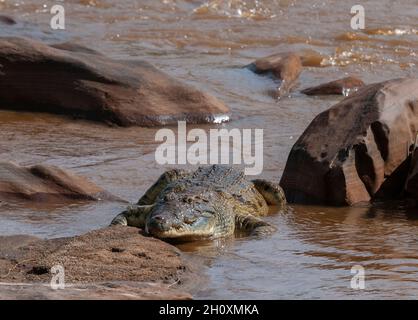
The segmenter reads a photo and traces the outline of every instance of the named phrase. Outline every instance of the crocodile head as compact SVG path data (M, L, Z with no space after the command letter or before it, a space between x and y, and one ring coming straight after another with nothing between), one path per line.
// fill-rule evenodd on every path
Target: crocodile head
M225 200L222 193L211 191L196 192L194 193L173 190L165 194L163 198L156 202L155 206L146 219L145 228L146 232L158 238L185 241L210 239L220 236L234 228L234 222L232 213L228 215L225 206Z

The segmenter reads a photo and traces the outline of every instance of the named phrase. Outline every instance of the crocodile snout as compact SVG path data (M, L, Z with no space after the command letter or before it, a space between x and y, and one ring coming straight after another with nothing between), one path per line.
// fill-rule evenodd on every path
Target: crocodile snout
M176 219L172 219L172 217L167 217L167 215L162 215L158 214L153 216L149 218L148 222L146 225L146 232L152 235L157 235L161 236L161 235L166 233L177 232L178 230L181 226L181 222Z
M148 233L158 232L171 230L172 224L172 223L168 221L169 220L165 217L160 215L156 215L151 218L148 222L147 227Z

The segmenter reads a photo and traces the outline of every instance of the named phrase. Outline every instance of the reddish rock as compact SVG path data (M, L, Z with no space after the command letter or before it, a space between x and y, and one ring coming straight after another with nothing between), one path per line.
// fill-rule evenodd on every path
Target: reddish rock
M21 236L17 237L1 237L0 258L0 298L27 299L190 299L191 295L184 291L187 286L193 287L192 282L196 283L198 279L193 279L195 269L191 263L187 261L178 249L173 246L154 238L141 236L137 228L122 226L115 226L89 232L80 236L44 240ZM50 285L53 274L50 269L57 265L63 266L64 272L65 290L51 290ZM27 241L19 244L21 238ZM8 283L7 287L2 285Z
M418 79L398 79L362 87L357 93L346 98L336 105L318 115L311 123L292 148L280 183L289 202L341 205L349 205L374 199L385 199L397 197L403 189L408 169L408 149L414 141L418 127Z
M265 73L270 72L276 77L282 81L279 87L278 87L276 95L279 97L288 94L295 84L302 70L302 64L301 60L299 56L293 53L280 53L256 60L253 64L250 65L254 72L259 73Z
M6 201L10 199L16 199L34 201L49 201L72 200L97 200L101 199L112 200L120 200L86 179L54 166L49 166L39 165L28 167L23 167L7 162L0 162L0 201Z
M0 109L21 110L36 112L46 112L73 116L125 126L135 125L142 126L151 126L177 123L178 120L185 120L191 123L207 123L229 119L229 108L214 97L182 83L143 61L123 61L110 59L80 45L62 44L51 46L29 39L0 37Z
M308 88L301 91L303 93L307 95L342 95L347 96L352 94L365 85L363 81L357 78L353 77L348 77L322 84L317 86Z
M297 53L300 57L302 64L302 66L307 67L323 67L323 62L325 58L327 57L314 50L310 49L304 49L297 52Z

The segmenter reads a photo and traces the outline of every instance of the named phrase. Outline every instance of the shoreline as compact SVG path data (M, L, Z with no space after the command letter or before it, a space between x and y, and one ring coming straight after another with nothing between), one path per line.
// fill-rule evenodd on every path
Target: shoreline
M163 299L188 300L193 298L190 292L197 286L202 276L197 270L201 268L195 260L182 253L176 248L160 240L140 235L139 229L126 227L111 227L103 229L94 230L80 236L60 238L45 240L35 237L22 235L0 237L1 246L0 253L0 299ZM64 267L64 284L62 288L55 289L50 285L54 277L51 268L58 264ZM106 263L109 259L113 261L110 266Z

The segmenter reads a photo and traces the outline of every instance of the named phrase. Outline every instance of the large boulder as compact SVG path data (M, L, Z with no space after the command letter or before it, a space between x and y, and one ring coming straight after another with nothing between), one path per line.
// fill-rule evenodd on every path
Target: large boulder
M171 124L184 120L193 123L205 123L227 121L229 117L229 108L214 97L182 83L143 61L128 61L112 60L90 49L77 45L66 44L51 46L25 38L2 37L0 41L0 109L23 110L35 112L47 112L85 118L125 126L133 125L148 126Z
M176 247L154 238L142 236L137 228L115 226L94 231L78 236L45 240L24 236L0 237L1 246L0 251L0 298L27 299L94 299L104 298L111 299L134 299L153 298L166 299L191 298L190 294L185 292L187 286L193 287L192 280L195 268L182 254ZM66 290L51 290L50 285L53 275L53 267L62 274ZM10 284L16 283L16 288ZM5 282L8 286L2 287Z
M24 167L8 162L0 162L0 201L15 200L42 201L81 200L121 200L110 194L85 178L64 170L55 166L39 165Z
M363 87L356 93L346 98L336 105L318 115L311 123L292 148L280 183L289 202L337 205L350 205L375 199L395 198L402 192L408 170L408 149L414 142L418 126L418 79L397 79Z

